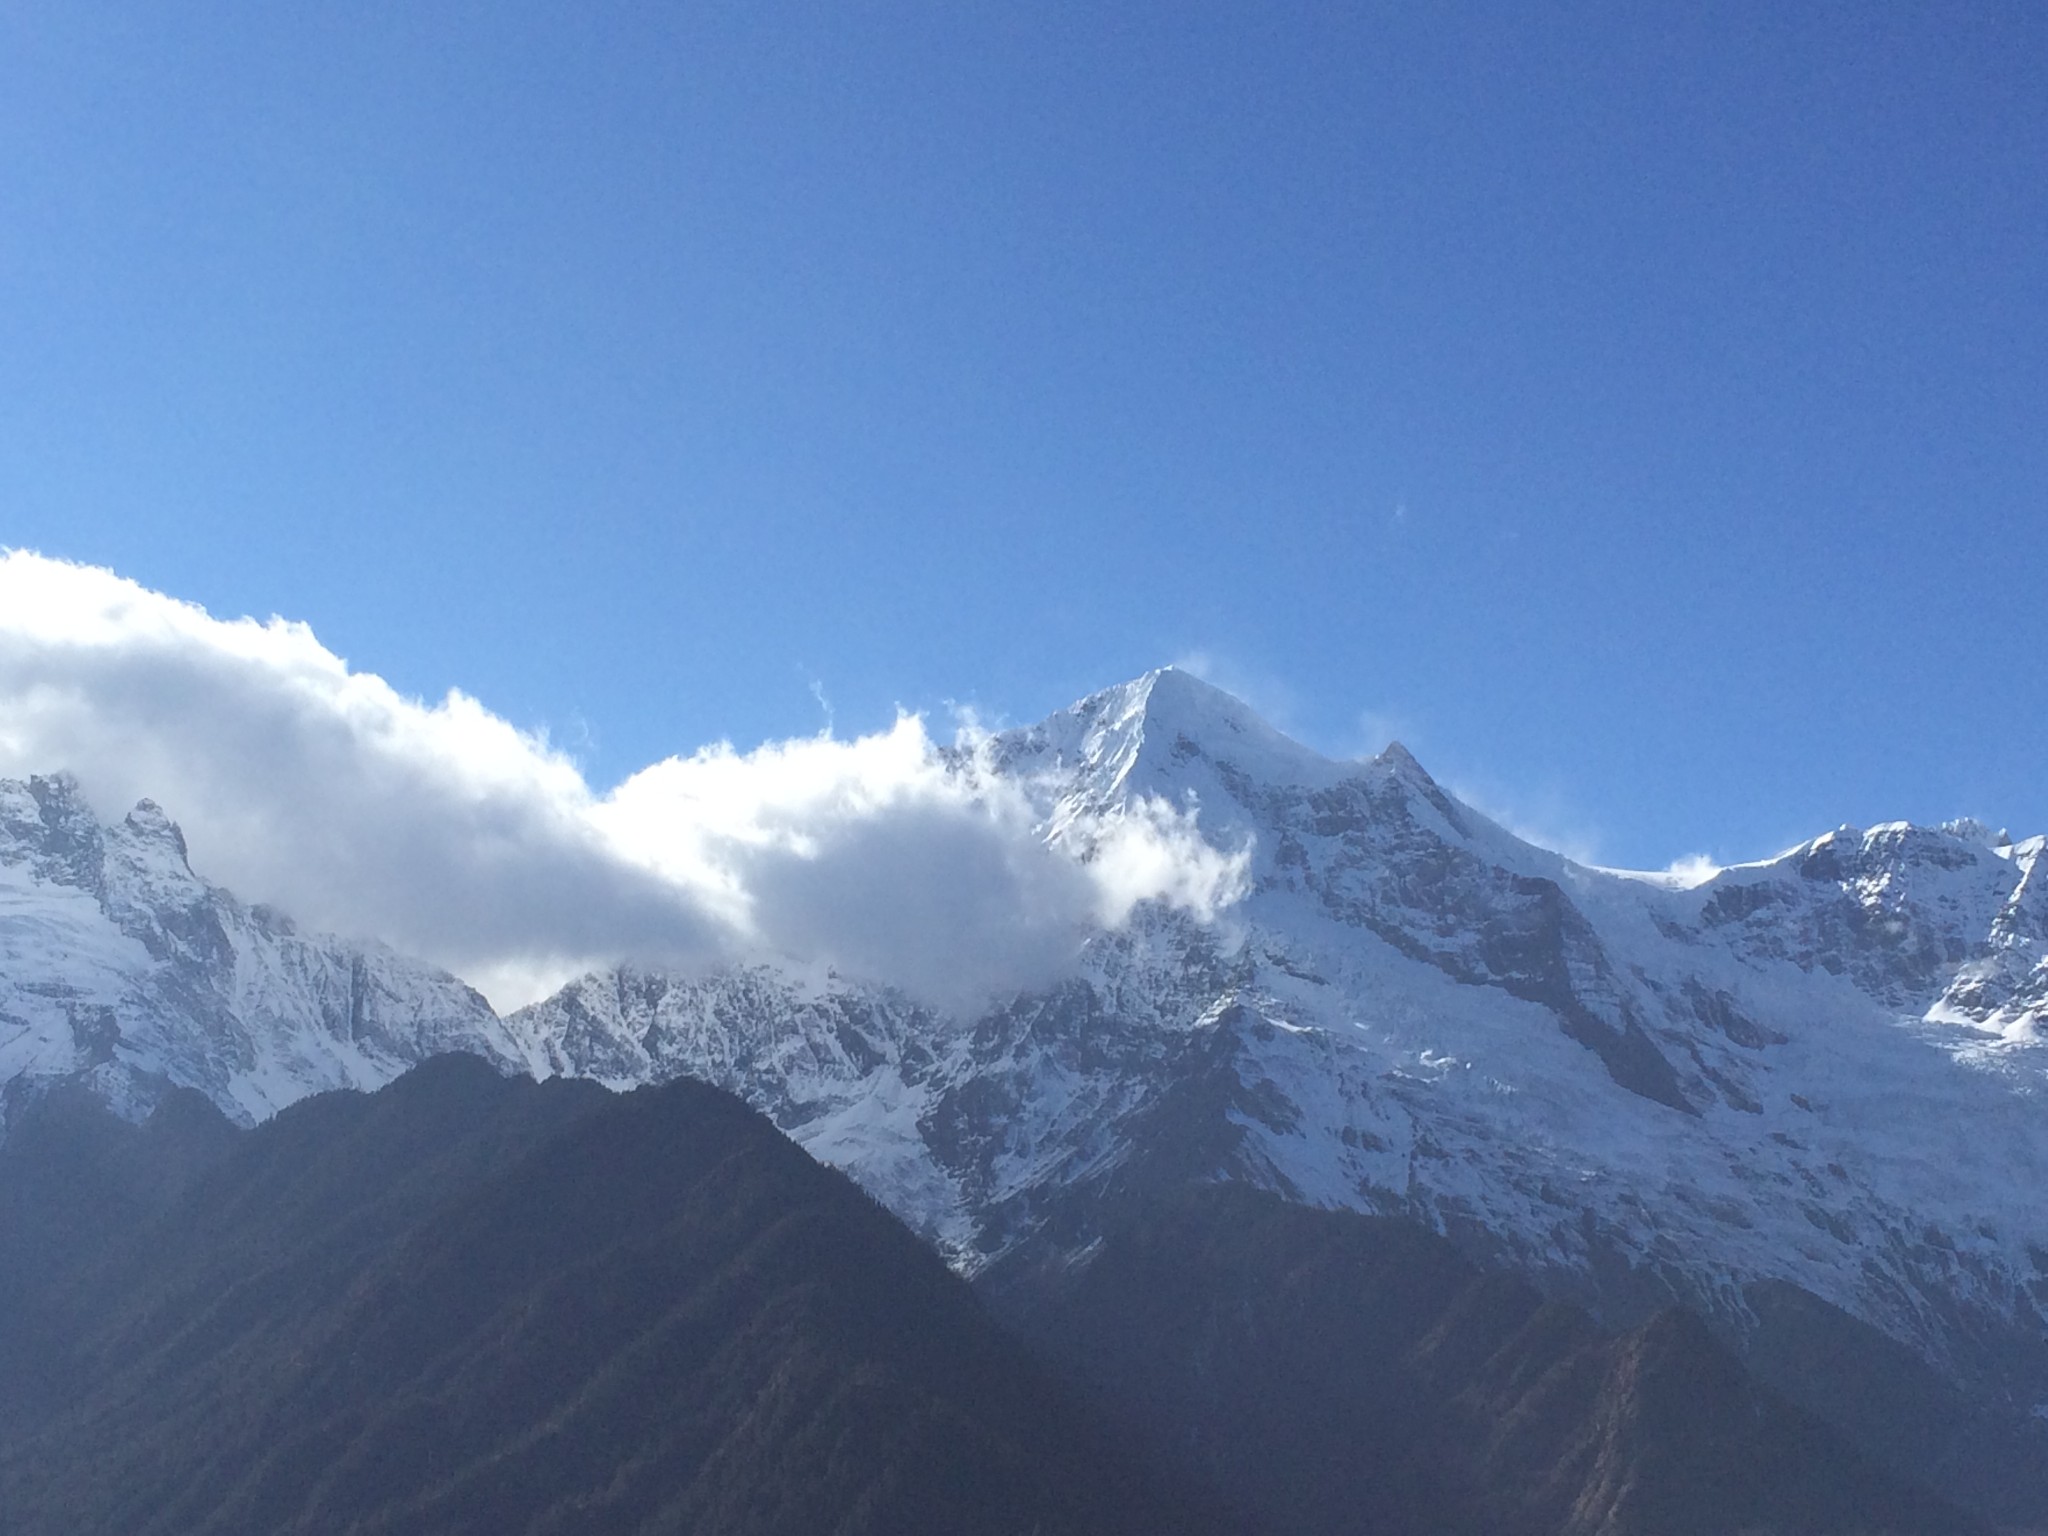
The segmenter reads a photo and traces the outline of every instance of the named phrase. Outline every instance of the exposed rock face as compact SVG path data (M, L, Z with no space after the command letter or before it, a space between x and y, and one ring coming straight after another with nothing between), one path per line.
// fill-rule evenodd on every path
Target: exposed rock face
M336 1087L375 1087L428 1056L458 1048L484 1055L511 1069L527 1064L484 999L455 978L378 946L301 933L281 913L242 902L193 874L180 831L156 805L145 800L122 821L104 826L66 777L0 781L0 1127L10 1105L61 1082L82 1082L130 1118L140 1118L172 1087L196 1087L240 1123L252 1123L308 1093Z

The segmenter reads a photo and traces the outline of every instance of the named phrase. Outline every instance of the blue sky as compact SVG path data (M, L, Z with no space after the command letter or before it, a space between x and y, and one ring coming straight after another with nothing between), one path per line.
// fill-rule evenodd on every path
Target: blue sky
M435 698L452 686L576 749L599 784L721 736L743 745L817 730L820 689L844 732L953 699L1020 720L1165 661L1192 658L1317 746L1356 752L1396 731L1439 776L1517 821L1615 863L1759 855L1837 822L1975 814L2021 833L2048 829L2048 10L2033 4L1621 6L539 5L60 5L0 4L0 543L97 564L225 616L282 613L402 690Z

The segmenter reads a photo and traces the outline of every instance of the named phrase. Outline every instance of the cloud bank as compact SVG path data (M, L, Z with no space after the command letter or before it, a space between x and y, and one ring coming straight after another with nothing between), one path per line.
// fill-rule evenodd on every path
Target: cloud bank
M971 732L944 751L914 715L873 736L775 742L744 753L724 743L650 766L605 793L593 789L570 758L457 691L432 704L409 698L325 649L307 626L279 619L225 621L108 572L17 551L0 555L0 776L69 771L105 816L152 797L183 825L196 869L247 899L271 902L311 926L380 938L466 976L503 1007L525 1001L580 969L621 962L687 967L770 955L888 983L952 1008L1059 978L1091 932L1123 923L1141 902L1167 902L1209 920L1241 892L1245 863L1204 843L1190 812L1145 801L1088 829L1085 860L1045 845L1030 787L989 775Z

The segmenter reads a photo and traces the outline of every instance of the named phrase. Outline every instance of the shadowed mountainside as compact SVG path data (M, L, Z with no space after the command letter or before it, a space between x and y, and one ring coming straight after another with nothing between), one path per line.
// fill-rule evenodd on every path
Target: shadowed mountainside
M432 1061L379 1093L318 1096L243 1134L195 1114L127 1128L93 1107L51 1100L0 1156L0 1358L24 1366L0 1381L0 1507L13 1534L488 1533L1112 1533L1218 1530L1117 1454L1110 1434L1029 1362L936 1256L842 1176L819 1166L731 1096L687 1080L618 1097L584 1083L509 1081L470 1057Z
M1823 1536L1963 1536L1990 1528L1903 1484L1849 1448L1833 1431L1757 1384L1696 1317L1674 1308L1619 1336L1600 1333L1576 1307L1544 1300L1521 1279L1477 1271L1446 1241L1405 1220L1307 1209L1237 1187L1209 1186L1128 1210L1083 1267L998 1270L982 1282L999 1307L1161 1453L1204 1468L1251 1515L1303 1536L1370 1531L1386 1536Z

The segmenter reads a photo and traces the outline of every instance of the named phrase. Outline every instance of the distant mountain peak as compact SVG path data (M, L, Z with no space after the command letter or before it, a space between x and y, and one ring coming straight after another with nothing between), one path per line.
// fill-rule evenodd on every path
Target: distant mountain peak
M1200 742L1264 733L1285 741L1244 700L1181 668L1166 666L1092 694L1051 718L1071 717L1119 738L1134 736L1168 744L1181 735ZM1299 752L1308 753L1308 748L1289 742Z
M1140 695L1149 711L1178 709L1210 714L1249 713L1251 708L1246 701L1189 670L1171 664L1151 670L1124 686Z
M1104 802L1129 794L1156 796L1178 803L1194 790L1205 804L1214 799L1212 777L1271 785L1324 786L1357 772L1357 765L1335 761L1278 731L1243 700L1188 671L1169 665L1090 695L1037 724L998 737L998 762L1005 770L1075 775L1086 800Z
M180 865L190 872L188 847L181 829L155 800L145 798L137 802L125 819L125 825L143 842L160 845L174 850Z
M1373 760L1388 767L1429 777L1411 751L1400 741L1392 740Z
M309 1093L342 1086L374 1087L426 1056L450 1049L477 1050L510 1067L526 1061L484 1001L455 977L382 949L300 931L212 885L192 870L181 830L160 805L144 799L119 821L101 822L69 774L0 781L0 1096L0 1136L15 1107L65 1083L86 1086L126 1117L138 1120L174 1086L197 1087L233 1118L252 1122Z

